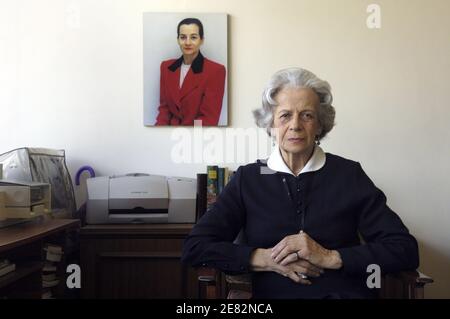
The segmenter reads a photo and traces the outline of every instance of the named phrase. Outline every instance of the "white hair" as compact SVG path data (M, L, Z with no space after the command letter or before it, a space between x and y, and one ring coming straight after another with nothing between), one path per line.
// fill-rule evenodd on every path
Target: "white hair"
M321 139L334 127L335 109L331 104L333 99L331 92L331 88L328 82L322 80L308 70L300 68L289 68L278 71L272 76L263 92L262 99L262 107L253 111L254 118L258 127L265 128L270 137L273 124L273 116L277 103L274 99L281 89L288 87L301 88L310 88L318 95L320 103L318 109L318 119L322 130L318 138Z

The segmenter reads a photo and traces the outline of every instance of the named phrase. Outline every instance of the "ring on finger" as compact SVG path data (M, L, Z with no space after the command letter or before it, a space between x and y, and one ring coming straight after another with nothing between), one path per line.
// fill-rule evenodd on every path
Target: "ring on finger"
M297 272L297 276L298 275L303 279L308 279L308 276L300 272Z

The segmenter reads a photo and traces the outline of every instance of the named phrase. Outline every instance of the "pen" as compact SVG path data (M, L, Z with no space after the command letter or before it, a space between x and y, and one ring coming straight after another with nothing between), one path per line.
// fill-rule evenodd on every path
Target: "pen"
M286 192L287 191L288 196L292 203L292 198L289 188L287 184L287 182L285 178L282 179Z

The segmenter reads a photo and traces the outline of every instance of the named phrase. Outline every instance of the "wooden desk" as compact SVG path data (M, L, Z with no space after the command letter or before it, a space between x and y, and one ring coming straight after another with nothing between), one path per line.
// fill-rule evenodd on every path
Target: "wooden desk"
M44 262L44 258L43 247L45 243L53 243L62 246L66 257L69 253L69 250L74 248L67 245L67 239L70 233L79 229L79 221L70 219L54 219L40 218L32 221L0 229L0 259L5 258L16 264L16 270L12 272L0 277L0 298L41 298L42 292L42 269ZM65 280L60 280L60 284L57 288L58 293L56 297L64 297ZM62 266L58 270L58 275L65 276L65 267ZM64 257L60 265L64 265L66 261Z
M83 298L197 298L197 276L196 271L181 264L180 259L184 239L189 233L194 224L144 224L140 225L124 224L122 225L87 225L80 230L82 286L81 294Z

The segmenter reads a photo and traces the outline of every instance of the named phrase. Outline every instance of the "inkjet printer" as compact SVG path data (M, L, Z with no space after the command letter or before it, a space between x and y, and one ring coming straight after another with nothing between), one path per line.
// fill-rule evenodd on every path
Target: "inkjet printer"
M129 175L98 177L87 179L88 198L86 212L86 223L91 224L132 223L195 223L196 213L196 179L142 174L127 174Z

